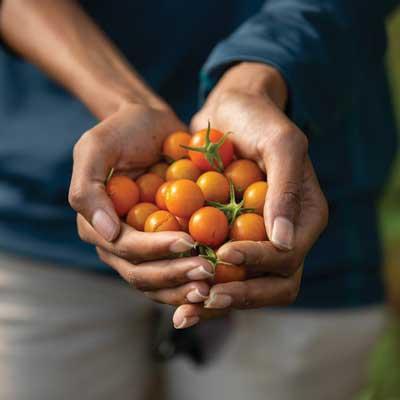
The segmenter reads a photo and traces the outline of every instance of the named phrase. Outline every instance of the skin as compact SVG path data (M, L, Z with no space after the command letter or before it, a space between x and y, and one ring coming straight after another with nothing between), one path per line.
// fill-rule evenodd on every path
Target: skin
M223 131L233 131L231 138L241 157L253 160L268 176L268 190L264 210L265 227L270 241L253 242L249 241L239 241L226 243L217 252L218 257L225 262L241 265L254 272L257 277L241 282L218 284L212 287L204 307L197 305L183 305L176 310L173 319L175 326L181 328L192 325L209 316L209 309L219 310L227 312L231 309L244 309L271 306L283 306L294 302L300 289L303 261L328 222L328 208L307 153L307 139L300 129L289 120L283 112L287 99L287 90L285 82L277 70L271 67L256 63L241 63L228 70L210 94L203 108L192 120L192 130L196 131L210 119L212 126Z
M295 300L300 286L303 260L327 224L328 209L307 153L307 138L283 113L287 98L286 83L276 69L257 63L240 63L229 68L210 94L204 106L193 119L191 129L193 133L204 128L210 118L212 126L223 132L232 131L231 138L240 156L255 161L268 175L269 188L264 211L267 232L272 242L231 242L219 248L218 255L222 260L254 270L261 276L246 281L214 285L210 292L205 281L212 278L212 267L201 257L164 259L191 248L194 240L185 232L139 232L120 221L103 183L112 167L119 173L135 178L161 158L163 140L169 132L189 131L166 103L148 87L115 46L84 12L77 2L69 0L4 0L0 9L0 34L8 46L24 58L37 66L78 98L100 121L98 125L84 133L73 149L74 164L69 197L70 204L77 212L78 232L82 239L96 246L101 260L116 270L129 283L155 301L179 306L172 319L176 327L185 328L204 319L219 316L231 308L251 308L289 304ZM196 290L202 292L206 299L204 308L201 304L189 304L188 294Z
M212 266L199 256L185 259L172 259L183 251L190 250L195 242L186 232L165 232L149 233L137 231L120 220L105 189L105 181L112 167L115 172L135 178L161 159L163 142L168 133L188 130L166 103L150 89L109 39L74 0L2 0L0 10L0 34L7 45L22 57L35 65L77 97L99 120L98 124L83 134L73 149L73 171L69 195L70 205L76 210L78 231L81 238L96 247L102 260L117 271L134 287L145 292L168 289L168 300L173 304L189 302L185 296L195 289L207 296L209 286L203 281L212 277Z

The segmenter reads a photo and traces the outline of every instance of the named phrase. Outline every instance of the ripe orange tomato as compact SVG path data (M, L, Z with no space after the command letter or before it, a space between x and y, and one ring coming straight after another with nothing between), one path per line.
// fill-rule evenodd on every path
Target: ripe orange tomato
M233 144L227 137L221 147L217 150L214 150L219 154L224 168L232 161L234 153ZM189 150L189 157L194 163L197 166L204 171L216 170L215 166L210 164L203 152ZM190 147L203 147L206 145L206 141L207 129L205 129L200 131L193 135L189 144ZM211 143L216 144L223 138L224 134L219 131L214 129L210 129L210 134L209 136Z
M166 192L170 182L164 182L158 189L156 193L155 202L159 209L163 210L167 210L167 207L165 201L166 196Z
M189 233L194 239L202 244L213 247L217 247L223 243L227 237L229 231L228 220L223 212L213 207L203 207L195 212L190 219L189 224Z
M180 217L187 218L189 217L204 204L204 197L201 190L195 182L185 179L181 179L170 183L166 191L165 202L168 210L174 215Z
M243 193L251 183L264 180L264 174L254 161L245 159L241 159L233 162L227 167L224 173L227 178L232 181L232 182L238 195L243 194Z
M166 180L166 172L169 166L168 164L164 162L160 162L152 166L149 170L149 172L154 173L164 180Z
M146 173L138 178L136 182L139 187L140 191L140 202L149 202L154 203L157 190L164 182L159 176L154 173Z
M206 201L211 201L218 202L224 204L228 202L229 198L229 183L227 179L223 174L213 171L209 171L202 174L197 180L197 184L202 191Z
M250 208L254 209L254 213L261 215L263 215L264 206L267 192L268 186L267 182L261 181L253 183L245 190L243 197L244 202L243 206L246 208Z
M181 227L181 230L185 232L189 233L189 219L187 218L176 217L177 220Z
M164 140L163 145L163 155L168 159L173 160L177 160L183 158L188 157L188 150L184 149L181 145L188 145L191 139L191 135L185 132L178 131L171 134Z
M166 181L172 181L180 179L188 179L194 181L200 176L201 172L199 168L189 159L182 159L176 161L169 166L166 173Z
M176 219L172 214L167 211L163 210L159 210L149 215L145 222L144 228L145 232L151 232L172 231L180 231L181 227Z
M225 283L237 281L244 281L246 278L246 270L245 266L241 265L239 266L231 264L218 263L215 268L215 272L213 282L215 284Z
M238 241L248 240L255 241L263 241L267 240L267 236L263 217L257 214L251 213L247 213L239 216L233 223L230 232L230 239Z
M140 231L144 231L144 227L147 217L158 210L158 209L154 204L150 203L138 203L130 210L127 216L126 220L127 224L131 226L135 229Z
M124 216L139 200L139 188L137 184L130 178L126 176L114 176L109 179L106 185L106 192L110 197L117 213L120 217Z

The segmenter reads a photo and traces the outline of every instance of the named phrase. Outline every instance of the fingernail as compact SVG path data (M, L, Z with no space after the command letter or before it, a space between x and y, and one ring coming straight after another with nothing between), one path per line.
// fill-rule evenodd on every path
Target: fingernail
M118 226L106 212L101 209L99 209L94 212L92 219L92 225L95 230L103 237L108 241L112 241L115 237L117 233Z
M211 264L210 266L210 270L208 270L203 266L199 266L187 272L187 275L186 275L189 280L201 280L213 278L214 274L213 275L211 268Z
M271 240L273 244L280 248L284 250L292 250L294 242L294 227L293 223L286 218L282 217L277 217L274 221L272 232Z
M223 294L211 294L211 295L204 305L205 308L218 309L223 309L229 307L232 303L233 300L231 296Z
M180 253L185 252L193 248L194 246L194 242L191 242L185 239L178 239L170 245L170 251L174 253Z
M200 319L198 316L193 316L195 317L185 317L182 322L179 325L175 325L173 326L177 329L184 329L192 326L198 323Z
M200 303L205 301L208 297L208 293L206 294L201 293L199 289L197 288L188 293L186 297L189 302L194 303Z
M219 260L229 263L237 265L241 265L245 262L245 258L244 254L238 251L234 250L226 250L222 249L217 253Z

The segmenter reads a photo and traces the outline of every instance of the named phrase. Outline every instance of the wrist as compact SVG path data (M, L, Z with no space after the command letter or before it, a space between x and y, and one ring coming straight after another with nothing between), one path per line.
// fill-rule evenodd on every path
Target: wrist
M286 83L280 72L275 68L267 64L252 62L241 62L228 69L224 74L217 85L216 90L221 92L230 91L237 91L251 95L255 95L266 96L272 100L279 108L284 109L287 102L288 92Z
M101 75L97 77L92 75L88 80L80 79L86 83L82 84L72 90L79 99L101 120L106 118L114 113L126 104L135 104L161 110L168 109L168 105L149 88L146 85L132 70L127 74L120 74L116 73L109 76L105 76Z

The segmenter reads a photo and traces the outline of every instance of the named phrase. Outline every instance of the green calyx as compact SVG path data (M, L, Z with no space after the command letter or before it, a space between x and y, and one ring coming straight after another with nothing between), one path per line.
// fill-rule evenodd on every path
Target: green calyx
M208 201L207 204L220 210L226 215L229 224L232 225L238 216L246 212L253 212L255 209L243 207L244 199L238 203L235 196L235 191L233 183L230 180L230 199L228 204L222 204L218 202Z
M183 145L180 146L188 150L203 153L209 164L219 172L221 172L225 169L220 155L219 150L224 143L227 137L231 132L225 133L221 139L216 143L211 142L210 137L211 126L209 120L206 134L204 147L195 147Z
M196 244L196 249L198 250L199 256L200 256L208 261L212 266L214 270L214 273L216 267L219 262L216 254L214 250L208 246L200 244Z

